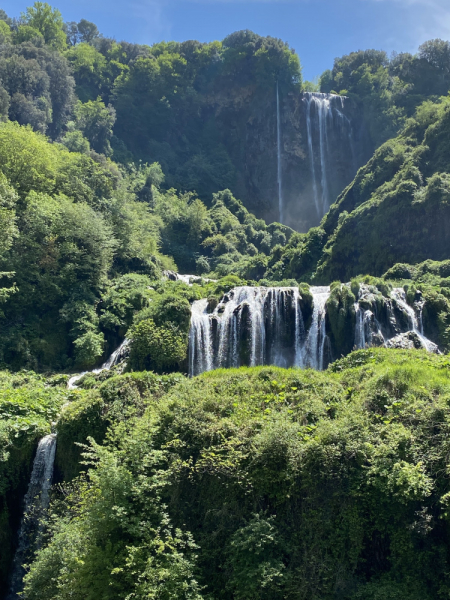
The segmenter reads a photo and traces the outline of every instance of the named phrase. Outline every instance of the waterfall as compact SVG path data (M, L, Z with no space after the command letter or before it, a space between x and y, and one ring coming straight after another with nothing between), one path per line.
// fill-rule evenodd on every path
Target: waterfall
M194 376L213 369L246 366L273 365L286 368L295 367L323 370L331 360L332 343L327 334L327 301L330 295L330 287L309 287L313 298L313 310L310 324L307 330L301 307L301 297L297 287L258 287L240 286L228 291L213 311L209 311L207 299L195 301L192 308L189 336L189 375ZM393 290L390 298L383 298L375 287L361 283L357 301L354 305L355 330L353 348L360 349L376 346L399 347L413 347L414 341L399 332L405 329L403 313L407 318L410 331L416 334L422 346L431 352L438 352L437 346L423 335L421 320L422 303L418 319L413 308L406 303L404 290L398 288Z
M319 135L320 160L322 197L321 207L322 215L326 213L329 207L330 202L329 201L327 161L328 153L327 119L332 115L330 108L330 100L327 98L322 98L318 103Z
M211 328L210 317L207 311L207 299L203 299L193 303L191 317L191 322L189 334L189 375L192 376L202 372L211 370L213 367L212 358L211 335Z
M19 600L23 587L23 578L25 574L24 564L29 562L35 552L39 547L39 539L41 532L41 522L49 505L56 446L56 435L50 434L40 440L34 461L30 480L24 502L24 512L19 531L19 543L14 559L10 589L6 600Z
M326 339L326 302L330 294L330 287L311 287L310 290L313 296L313 311L312 322L302 351L303 357L303 363L305 366L319 370L323 370L324 366L324 355Z
M355 325L354 348L361 349L375 345L380 346L385 345L385 337L383 333L379 322L377 318L377 301L372 288L366 284L360 284L358 295L358 301L354 304L355 316ZM362 308L359 301L363 301L366 305L370 304L372 310Z
M281 140L280 117L279 87L277 82L276 90L277 110L277 172L278 192L279 214L279 222L283 224L283 207L282 184L282 177L281 154Z
M297 287L257 287L241 286L228 291L211 314L208 314L207 301L203 299L193 302L189 340L189 375L194 376L208 370L223 367L255 366L269 364L283 367L304 366L305 357L304 348L307 339L300 303L300 295ZM325 339L325 318L322 318L327 295L317 313L318 334L321 340L317 345L317 356L314 365L324 365L323 359ZM317 301L321 301L322 296L318 293Z
M339 128L339 140L347 139L351 149L353 170L356 171L356 160L354 149L352 127L350 121L343 112L345 101L345 97L332 94L305 92L303 96L306 108L306 125L308 150L311 174L313 196L318 218L321 219L328 210L331 203L334 199L330 184L330 156L329 133L333 127ZM316 167L317 159L319 163Z
M394 299L397 305L403 312L407 316L410 330L416 334L420 340L424 348L430 351L435 351L436 345L423 335L422 312L422 306L420 309L420 316L418 320L414 309L407 303L405 291L401 288L394 288L391 293L392 298Z
M300 296L297 288L254 287L242 286L229 291L211 314L207 314L207 303L204 299L194 302L192 309L191 325L189 335L189 375L194 376L206 370L222 367L238 367L242 365L254 366L266 364L272 364L285 367L299 365L301 361L301 346L304 336L304 324L299 302Z
M310 162L312 181L314 202L319 220L323 215L320 206L319 199L315 165L315 160L313 147L312 130L311 120L312 100L313 97L312 94L306 96L307 107L306 114L307 131L308 149L308 153L310 158Z
M355 330L354 347L361 349L366 347L365 333L364 312L361 308L358 302L354 303L356 321L355 326Z
M125 338L118 348L117 348L103 364L100 368L82 372L71 377L68 382L68 389L75 389L77 381L78 381L85 375L90 372L97 374L105 370L109 370L124 360L126 357L130 343L130 339Z

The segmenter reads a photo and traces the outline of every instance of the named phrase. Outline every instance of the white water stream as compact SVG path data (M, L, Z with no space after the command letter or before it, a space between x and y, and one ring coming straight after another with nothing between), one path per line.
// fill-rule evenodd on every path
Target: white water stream
M279 222L283 223L284 218L283 205L282 180L282 173L281 150L281 137L280 114L280 108L279 91L278 80L277 82L276 90L277 112L277 174L278 192L279 214Z
M126 351L130 343L129 339L125 338L118 348L117 348L103 364L100 368L89 371L85 371L81 373L74 375L69 379L68 384L68 389L74 389L77 387L76 384L83 376L90 372L97 374L103 371L108 370L120 363L123 359Z
M331 174L328 166L330 154L329 137L330 128L338 127L341 132L342 139L348 138L352 154L352 162L355 166L352 125L343 112L346 98L338 95L313 92L304 92L304 100L306 107L306 118L307 140L312 182L313 196L318 218L321 219L325 214L334 200L331 196L329 178Z
M23 587L23 578L25 574L24 564L28 562L39 547L39 539L42 525L42 521L49 506L54 463L56 448L56 434L49 434L40 440L36 453L27 492L24 499L24 511L19 531L19 539L13 565L10 589L6 600L19 600Z

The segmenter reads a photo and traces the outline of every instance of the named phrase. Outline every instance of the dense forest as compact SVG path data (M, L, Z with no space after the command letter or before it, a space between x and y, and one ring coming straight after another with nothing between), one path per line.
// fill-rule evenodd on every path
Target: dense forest
M90 21L66 22L58 9L38 1L18 17L0 11L0 590L0 599L311 600L424 600L450 597L450 570L448 441L450 379L450 42L435 39L420 45L416 54L364 50L341 57L313 83L303 79L300 59L286 42L245 30L208 44L192 41L139 45L107 38ZM30 496L41 451L51 470L36 499Z

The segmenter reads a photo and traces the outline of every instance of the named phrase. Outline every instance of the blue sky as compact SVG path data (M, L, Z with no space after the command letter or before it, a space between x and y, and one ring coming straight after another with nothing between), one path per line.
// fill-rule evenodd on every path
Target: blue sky
M204 42L223 38L231 32L242 29L250 29L261 35L270 35L287 41L299 54L303 67L304 78L310 79L332 66L334 58L355 50L368 48L414 52L423 41L434 38L450 39L450 0L131 0L127 2L116 0L49 0L51 4L61 11L65 20L78 20L85 18L96 23L103 35L134 42L151 44L162 39L181 41L188 39L197 39ZM4 0L0 6L11 16L17 16L33 1Z

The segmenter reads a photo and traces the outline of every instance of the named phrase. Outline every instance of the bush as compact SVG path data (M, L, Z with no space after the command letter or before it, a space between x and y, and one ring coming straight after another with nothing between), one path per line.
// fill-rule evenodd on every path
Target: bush
M187 334L171 323L161 326L157 326L153 319L146 319L135 324L131 329L129 333L131 341L129 364L130 369L139 370L152 369L159 371L164 369L173 370L185 360L187 353Z
M92 331L89 331L74 341L75 351L75 363L77 367L86 369L94 366L103 354L104 348L104 338L103 333L96 333Z

